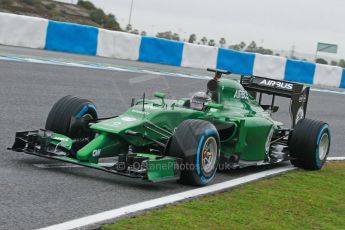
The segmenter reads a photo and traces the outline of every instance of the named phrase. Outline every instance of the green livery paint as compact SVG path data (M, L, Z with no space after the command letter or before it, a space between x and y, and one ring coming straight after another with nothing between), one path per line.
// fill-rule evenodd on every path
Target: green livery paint
M73 142L71 138L68 137L57 133L53 133L51 138L51 143L56 146L60 146L68 150L70 150L72 147Z

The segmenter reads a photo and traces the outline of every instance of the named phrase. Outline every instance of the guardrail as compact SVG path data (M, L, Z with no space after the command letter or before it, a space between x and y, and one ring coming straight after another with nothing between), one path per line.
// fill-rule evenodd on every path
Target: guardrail
M306 83L315 85L345 88L345 72L343 68L338 67L288 59L281 57L243 52L233 50L174 41L153 37L142 36L121 32L106 30L94 27L70 23L58 22L40 18L4 13L0 13L0 44L33 48L107 57L164 64L169 65L204 69L209 68L217 68L227 70L237 74L254 75L276 79Z

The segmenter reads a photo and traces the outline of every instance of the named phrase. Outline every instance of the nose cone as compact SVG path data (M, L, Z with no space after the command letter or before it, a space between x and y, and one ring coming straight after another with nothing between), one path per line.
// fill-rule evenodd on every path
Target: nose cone
M130 129L139 125L142 123L142 119L134 116L130 116L125 114L120 116L119 117L103 121L95 124L91 126L91 129L117 134L118 134L128 129Z

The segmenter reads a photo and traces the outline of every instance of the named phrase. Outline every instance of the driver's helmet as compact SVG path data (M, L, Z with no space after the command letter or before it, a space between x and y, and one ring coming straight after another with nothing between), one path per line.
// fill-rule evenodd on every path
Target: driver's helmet
M205 104L210 101L211 101L211 98L207 93L203 92L196 92L191 98L190 104L190 108L197 110L204 110Z

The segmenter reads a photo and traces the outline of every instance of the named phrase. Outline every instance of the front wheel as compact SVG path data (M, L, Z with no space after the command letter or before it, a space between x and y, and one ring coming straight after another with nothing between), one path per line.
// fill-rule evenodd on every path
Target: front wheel
M180 164L181 176L180 181L188 184L202 186L211 182L215 175L219 163L220 153L220 144L219 135L214 125L209 122L200 120L186 120L178 126L170 142L168 149L168 155L183 159L183 163Z
M72 150L73 150L71 157L75 157L76 152L88 143L95 137L95 133L92 132L89 127L89 122L97 119L97 112L95 106L91 101L71 96L65 96L56 102L49 113L46 122L45 129L67 136L73 140Z
M305 169L310 170L320 170L326 162L330 147L331 143L331 135L329 125L325 122L308 119L302 119L296 126L292 133L289 146L290 154L292 158L291 163L295 166Z

